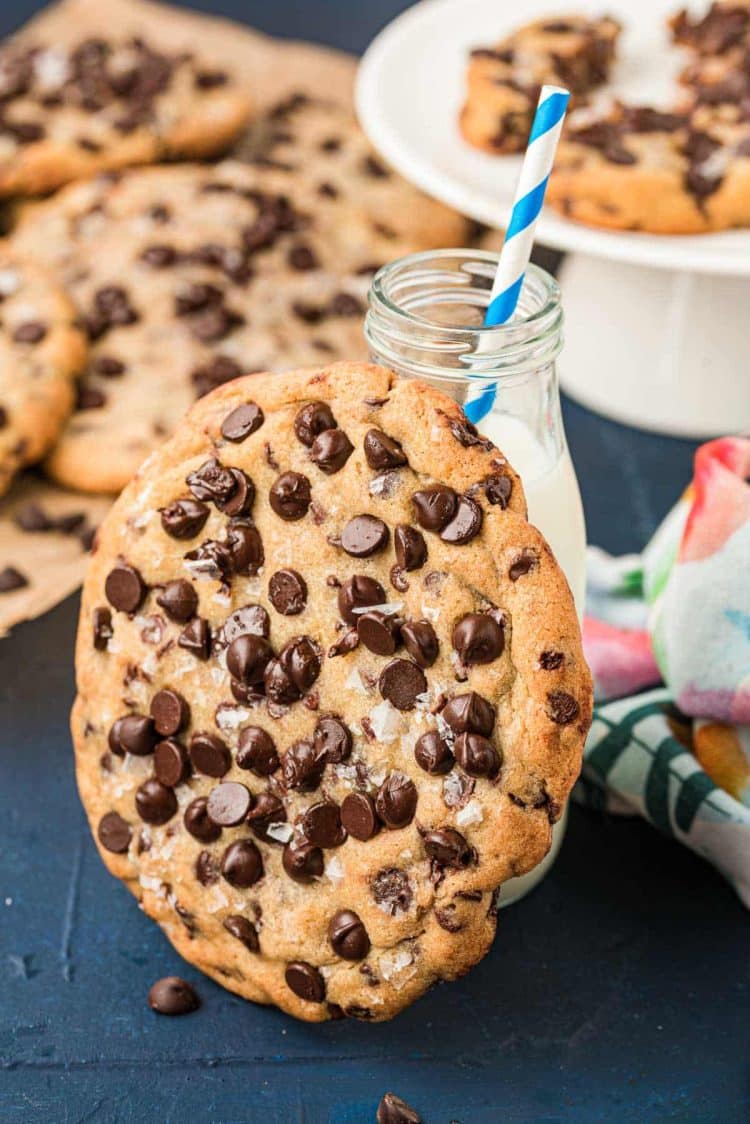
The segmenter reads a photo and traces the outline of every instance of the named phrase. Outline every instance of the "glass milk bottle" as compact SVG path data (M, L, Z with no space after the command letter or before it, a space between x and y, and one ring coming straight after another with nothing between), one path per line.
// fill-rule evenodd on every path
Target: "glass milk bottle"
M370 293L365 333L373 360L406 376L417 377L443 391L460 403L482 434L494 442L522 478L531 522L544 534L568 580L580 617L583 613L585 590L585 527L580 494L563 427L555 362L561 350L563 317L559 287L549 273L529 265L516 313L508 324L487 328L483 323L499 256L487 251L460 249L419 253L390 263L375 275ZM549 855L533 871L502 886L500 906L519 899L539 882L554 861L564 833L566 814L555 827Z

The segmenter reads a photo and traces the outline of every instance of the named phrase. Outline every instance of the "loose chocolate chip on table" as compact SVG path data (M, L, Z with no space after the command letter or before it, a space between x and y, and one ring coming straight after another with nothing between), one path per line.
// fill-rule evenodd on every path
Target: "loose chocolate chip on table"
M343 468L353 451L353 447L346 434L341 429L330 429L322 432L315 439L310 451L310 457L320 470L330 475L335 474Z
M229 749L221 738L208 732L198 732L192 735L189 745L189 753L192 764L196 771L205 775L218 778L223 777L228 771L231 765L231 755Z
M499 771L501 760L498 752L491 742L484 736L474 733L463 733L457 737L454 746L454 754L459 765L468 776L494 778Z
M117 610L129 613L135 612L144 600L147 590L140 573L136 568L123 563L115 566L108 574L105 583L105 595L112 606Z
M280 762L273 738L262 728L255 726L249 726L242 730L239 739L239 746L236 756L236 762L239 768L253 771L258 776L269 776L278 769Z
M194 537L201 531L209 516L209 507L200 501L188 497L176 500L161 510L161 521L164 531L172 537L178 540L186 540Z
M223 924L224 928L234 937L238 940L251 952L259 952L259 940L256 928L248 919L240 915L230 915L224 919Z
M417 664L408 660L396 659L386 665L379 677L379 689L383 698L388 700L395 708L401 711L407 711L413 709L416 705L418 697L427 691L427 681L422 670Z
M348 758L351 752L353 741L351 731L340 719L331 715L324 715L319 718L315 727L313 743L316 753L323 753L327 762L331 764L339 764Z
M482 509L470 496L462 495L457 497L457 504L455 513L448 523L440 530L440 536L443 541L458 545L464 545L473 539L480 532L483 521Z
M225 417L221 425L221 434L225 439L235 443L241 442L260 428L264 420L263 411L256 403L250 402L238 406Z
M109 812L102 817L98 825L97 834L98 840L105 849L113 853L122 854L128 851L132 835L132 828L117 812Z
M503 624L489 613L467 613L454 627L452 635L452 643L463 663L467 665L486 664L492 662L502 654L505 640Z
M324 866L323 855L320 847L304 840L292 840L285 846L282 857L282 865L288 876L299 883L310 883L314 878L322 876Z
M338 606L340 614L348 624L356 625L358 615L354 610L367 608L387 602L384 589L376 580L365 575L354 575L346 580L341 586L338 593Z
M183 818L183 822L187 831L200 842L209 843L216 841L221 835L221 828L211 821L207 813L207 797L198 797L187 806Z
M432 625L428 620L407 621L402 627L401 636L408 653L420 668L426 669L432 666L438 657L439 649L438 638Z
M325 402L311 402L302 408L297 414L294 421L294 431L301 443L309 448L313 445L315 439L320 433L337 428L337 423L329 407Z
M252 840L241 840L231 844L224 852L221 863L222 876L235 888L246 888L256 883L263 875L263 864L260 852Z
M167 786L174 787L184 782L190 774L190 763L187 751L183 745L174 738L166 738L158 743L154 750L154 772L158 781Z
M265 671L273 656L273 651L269 643L261 636L248 633L236 637L227 648L227 666L230 673L237 680L248 685L260 685L263 681Z
M441 866L459 869L470 865L474 859L474 852L462 834L451 828L430 830L424 834L423 839L425 850L429 858Z
M195 614L198 607L198 595L193 585L185 579L178 579L166 583L156 597L156 602L172 620L179 622L188 622Z
M304 740L299 740L287 749L282 758L282 775L284 784L287 789L297 789L310 791L316 788L320 782L327 762L325 751L320 749L316 749L312 743Z
M176 814L178 806L174 791L155 779L148 779L136 790L135 801L137 812L145 822L155 825L161 825L167 822Z
M321 1003L325 998L325 982L319 970L308 963L301 961L295 961L289 963L286 969L285 978L287 985L298 997L310 1002Z
M396 527L394 534L394 542L397 561L400 568L408 572L421 568L427 560L427 548L424 537L419 531L407 524L401 524Z
M112 619L110 610L105 607L98 607L94 609L92 616L93 632L93 644L95 649L100 651L106 650L109 640L113 637Z
M376 796L376 809L379 817L389 829L399 829L404 827L412 821L416 809L418 796L416 786L405 774L398 772L392 772L381 785Z
M401 621L395 617L377 610L371 610L360 615L357 624L358 637L367 649L379 655L386 656L394 654L401 640Z
M284 569L274 572L269 581L269 598L274 608L281 614L287 616L300 614L304 609L307 602L307 586L303 577L296 570Z
M278 477L270 489L269 502L274 512L281 518L287 521L295 521L304 517L309 508L311 500L310 482L304 475L294 472L285 472Z
M148 1006L157 1013L172 1016L183 1015L195 1011L201 1004L195 991L189 983L179 977L171 976L159 980L153 984L148 994Z
M421 1119L416 1111L398 1096L387 1091L382 1098L377 1110L376 1124L422 1124Z
M456 734L475 733L487 737L491 734L494 727L495 717L495 710L488 701L474 691L455 696L447 702L442 711L442 717Z
M342 826L339 806L331 801L324 800L311 805L306 811L302 819L302 829L309 842L321 848L334 848L339 846L346 840L346 834Z
M458 505L458 497L454 490L444 485L435 485L428 488L415 492L411 498L418 523L425 529L430 531L439 532L450 523L456 512Z
M128 714L113 724L109 743L116 742L120 752L127 752L137 756L145 756L153 752L154 747L158 739L152 717L139 714Z
M407 465L408 461L399 442L382 431L374 428L368 431L364 439L364 450L366 459L369 466L378 471L400 467Z
M349 835L360 841L367 841L377 834L380 827L374 802L370 796L364 793L352 793L346 796L341 806L341 818L343 826Z
M252 797L246 786L238 782L222 782L209 792L207 800L207 813L212 821L222 827L234 826L244 821L250 809L252 802Z
M150 712L155 724L156 731L163 737L169 737L179 732L189 722L190 710L187 701L180 693L170 689L162 689L155 694L151 701Z
M364 959L370 951L370 940L364 925L359 917L353 910L340 910L332 917L328 927L328 938L335 953L346 960L355 961Z
M210 655L211 639L210 626L204 618L196 617L187 625L178 638L178 645L192 654L197 658L206 661Z
M383 549L388 544L389 532L385 523L376 517L368 514L354 516L345 526L341 534L341 546L350 556L361 558L369 557Z
M563 691L553 691L548 693L546 710L549 717L553 722L559 725L569 725L578 718L580 708L574 697Z
M250 829L256 837L267 842L280 842L268 833L271 825L285 823L287 819L286 811L280 798L270 793L260 793L255 799L254 803L246 818Z
M415 744L414 751L415 758L420 767L431 775L441 775L449 772L455 763L453 754L447 743L435 729L420 736Z

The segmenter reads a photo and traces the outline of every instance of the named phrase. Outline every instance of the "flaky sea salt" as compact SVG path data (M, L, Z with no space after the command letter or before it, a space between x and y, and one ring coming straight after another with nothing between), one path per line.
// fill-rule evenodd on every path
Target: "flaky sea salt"
M440 615L440 610L426 605L422 602L421 608L421 612L424 617L434 623L438 622Z
M21 283L21 279L19 275L16 271L10 269L0 270L0 295L4 297L10 296L20 288Z
M250 718L250 711L244 707L227 704L220 704L217 708L215 716L216 725L223 731L232 731L236 730L245 722Z
M349 689L356 691L359 695L367 695L369 692L357 668L353 668L346 680L344 686Z
M461 827L465 827L477 824L482 822L484 817L482 808L478 800L474 798L467 803L465 807L460 809L456 814L456 823Z
M327 862L325 868L325 875L331 882L338 883L343 879L344 875L343 867L340 859L334 855Z
M403 721L399 712L389 701L385 699L369 711L369 718L375 739L380 742L387 743L394 741L400 736Z
M394 615L398 613L404 608L404 601L390 603L383 603L372 605L352 608L352 613L356 615L377 611L389 615Z
M284 844L290 841L294 835L294 828L291 824L284 822L276 822L268 825L266 832L269 837L280 843Z
M396 989L403 987L414 974L415 968L413 967L414 959L412 952L406 948L396 948L395 950L382 954L378 961L381 974L386 981L391 982ZM404 973L410 968L412 969L404 978Z

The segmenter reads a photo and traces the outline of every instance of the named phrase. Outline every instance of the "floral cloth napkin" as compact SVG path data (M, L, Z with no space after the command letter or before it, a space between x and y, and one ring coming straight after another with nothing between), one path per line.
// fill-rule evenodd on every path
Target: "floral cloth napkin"
M595 680L597 706L585 753L583 774L575 793L578 800L614 811L640 815L711 862L731 882L745 905L750 908L750 482L750 438L722 438L701 446L695 456L694 479L641 555L614 559L595 548L589 550L589 591L583 643Z

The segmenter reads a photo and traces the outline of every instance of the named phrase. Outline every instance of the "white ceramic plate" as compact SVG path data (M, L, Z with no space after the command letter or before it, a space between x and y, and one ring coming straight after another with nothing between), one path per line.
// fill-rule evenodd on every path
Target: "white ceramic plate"
M596 15L606 12L620 19L625 28L612 87L626 99L668 106L682 58L668 43L666 18L681 6L679 0L524 0L523 6L497 0L425 0L396 18L372 43L360 65L357 86L357 106L362 125L384 157L405 176L428 193L491 227L507 223L521 157L500 157L478 151L462 140L457 122L463 94L467 55L472 47L491 44L523 22L538 17L574 11ZM537 240L559 249L660 268L750 276L750 230L698 236L667 236L603 231L573 223L547 209L539 221Z

